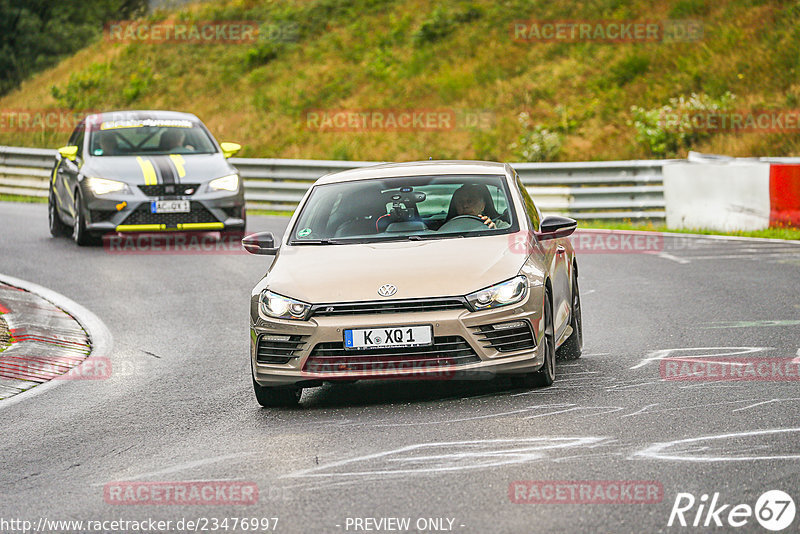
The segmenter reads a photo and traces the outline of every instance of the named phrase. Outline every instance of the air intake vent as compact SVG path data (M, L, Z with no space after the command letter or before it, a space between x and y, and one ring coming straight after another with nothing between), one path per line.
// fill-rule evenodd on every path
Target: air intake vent
M181 184L165 184L143 185L138 186L141 191L147 196L156 197L193 195L201 185L199 184L179 183Z
M461 336L444 336L434 338L434 344L430 346L398 348L387 348L356 350L346 350L341 342L318 343L305 363L303 370L310 373L337 374L370 374L383 371L394 371L399 374L416 372L438 367L449 367L463 365L480 361L472 348Z
M484 346L493 348L499 352L510 352L534 349L536 344L529 321L521 320L516 321L473 327L477 336L479 336L479 340Z
M294 335L264 334L258 337L256 361L260 363L281 364L287 364L291 358L295 356L296 351L300 351L305 343L306 336Z

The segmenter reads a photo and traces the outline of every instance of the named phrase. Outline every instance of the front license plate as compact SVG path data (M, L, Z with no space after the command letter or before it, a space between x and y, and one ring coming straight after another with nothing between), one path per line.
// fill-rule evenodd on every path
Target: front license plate
M151 213L186 213L190 212L190 202L187 200L160 200L156 201L151 201Z
M379 348L424 346L432 344L432 326L408 326L355 329L344 330L344 344L346 349L358 349Z

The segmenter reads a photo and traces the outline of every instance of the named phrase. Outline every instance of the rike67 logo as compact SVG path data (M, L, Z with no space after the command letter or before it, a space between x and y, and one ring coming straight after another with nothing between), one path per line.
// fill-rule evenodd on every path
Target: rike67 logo
M721 502L719 492L713 494L710 499L708 494L702 494L698 500L692 493L678 493L670 514L667 526L718 527L724 526L738 528L752 523L753 517L764 528L770 531L777 532L785 529L793 523L796 513L796 506L791 496L780 490L771 490L764 493L757 499L754 507L744 503L736 505Z

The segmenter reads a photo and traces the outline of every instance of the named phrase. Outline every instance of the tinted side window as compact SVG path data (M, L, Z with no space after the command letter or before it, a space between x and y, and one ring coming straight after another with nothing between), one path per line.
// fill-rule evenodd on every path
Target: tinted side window
M67 145L72 146L78 146L78 151L77 153L78 157L82 157L84 136L85 132L85 123L81 122L75 129L72 134Z
M525 205L525 210L531 222L534 229L538 230L540 227L540 214L533 200L530 196L520 179L518 174L515 175L517 185Z

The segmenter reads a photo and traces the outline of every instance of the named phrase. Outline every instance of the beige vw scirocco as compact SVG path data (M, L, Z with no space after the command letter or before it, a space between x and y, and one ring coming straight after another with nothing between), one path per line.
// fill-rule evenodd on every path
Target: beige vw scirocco
M513 168L507 164L471 161L426 161L371 166L324 176L315 182L301 201L279 243L270 232L251 234L242 241L247 252L276 256L271 267L251 293L250 322L252 379L256 397L261 406L285 406L298 404L303 388L321 386L324 382L372 379L461 379L508 375L517 387L549 386L555 378L555 358L579 358L583 346L577 260L568 237L577 228L574 220L558 216L543 217Z

